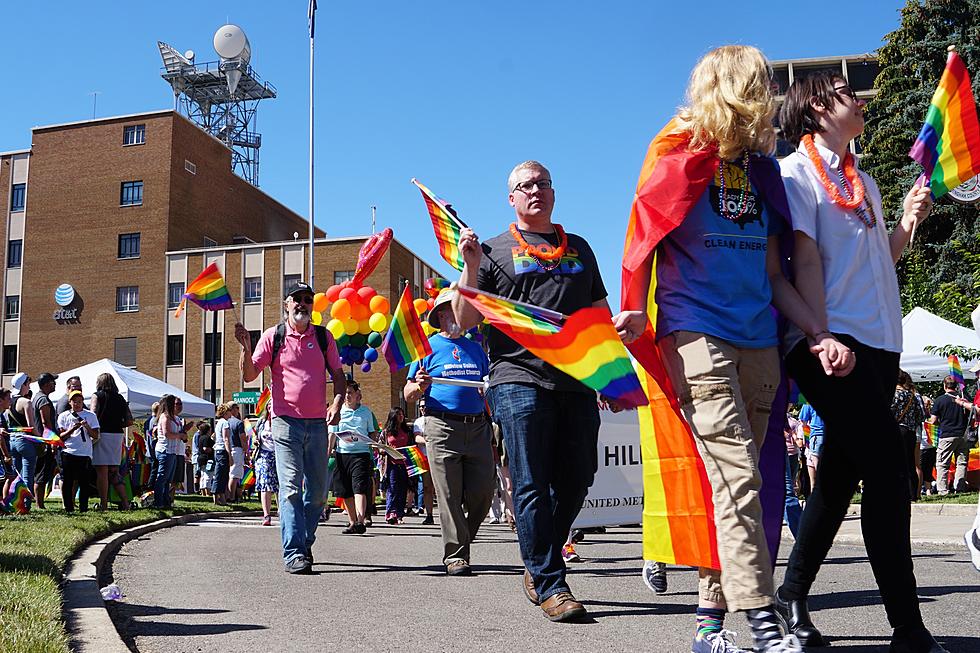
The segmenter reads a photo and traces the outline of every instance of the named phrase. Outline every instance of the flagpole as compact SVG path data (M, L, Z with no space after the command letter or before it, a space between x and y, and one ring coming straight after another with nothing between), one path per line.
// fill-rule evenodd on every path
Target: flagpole
M314 44L316 0L310 0L309 11L310 54L309 69L309 204L308 208L309 224L308 284L315 289L314 274Z

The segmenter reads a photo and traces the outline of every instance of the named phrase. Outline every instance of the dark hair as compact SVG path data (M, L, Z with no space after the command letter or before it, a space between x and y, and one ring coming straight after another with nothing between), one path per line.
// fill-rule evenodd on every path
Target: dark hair
M398 429L405 432L409 432L407 421L404 416L404 410L400 407L395 407L390 410L385 423L384 429L387 433ZM395 420L397 413L401 413L403 417L401 424L397 424Z
M4 388L0 388L0 402L4 399L9 398L11 395L11 391L8 389Z
M119 393L117 385L113 376L108 373L102 373L97 377L96 386L97 391L105 392L111 394L117 394Z
M907 371L900 369L898 375L897 384L906 390L914 392L915 388L910 375Z
M943 380L943 386L945 390L953 390L957 389L959 384L955 378L951 375L947 375Z
M783 139L795 145L799 143L804 135L819 133L823 131L819 124L818 116L811 105L812 100L829 109L840 101L840 95L833 88L845 80L840 72L824 70L794 80L787 93L780 112L780 124Z
M175 409L176 397L170 393L162 397L160 401L160 411L168 416L167 417L171 418L175 417Z
M211 425L206 422L201 422L198 426L198 430L201 435L206 435L210 433L212 429L211 430Z
M352 380L348 380L346 385L346 389L352 391L360 391L360 386L357 382Z

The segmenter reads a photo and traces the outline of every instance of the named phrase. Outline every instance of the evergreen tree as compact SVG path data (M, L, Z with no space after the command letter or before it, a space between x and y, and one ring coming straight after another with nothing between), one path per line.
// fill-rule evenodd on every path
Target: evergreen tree
M921 172L921 167L907 155L922 125L933 94L945 66L948 45L955 45L971 75L975 97L980 86L980 0L909 0L902 10L900 27L885 37L886 43L878 53L880 72L875 84L879 94L869 103L867 124L862 138L866 152L860 166L877 181L882 194L885 217L891 230L901 216L903 199ZM929 219L917 229L914 243L899 263L898 272L904 312L918 305L958 324L970 325L969 313L980 301L980 227L977 220L977 205L959 205L947 196L937 201Z

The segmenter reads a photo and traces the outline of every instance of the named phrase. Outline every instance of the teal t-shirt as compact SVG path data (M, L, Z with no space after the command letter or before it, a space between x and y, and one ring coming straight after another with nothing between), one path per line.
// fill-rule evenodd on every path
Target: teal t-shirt
M379 423L371 410L362 404L357 409L352 409L345 405L342 407L340 423L336 426L331 426L330 431L338 434L336 447L338 452L346 454L370 453L371 449L369 443L358 440L352 443L348 442L344 439L344 433L356 433L365 437L370 437L370 433L380 431Z

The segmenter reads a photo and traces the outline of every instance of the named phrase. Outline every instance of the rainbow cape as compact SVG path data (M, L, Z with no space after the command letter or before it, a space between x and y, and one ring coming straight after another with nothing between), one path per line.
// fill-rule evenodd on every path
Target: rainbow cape
M957 383L961 390L965 388L965 381L963 375L961 366L958 357L955 355L948 355L949 375L952 376Z
M464 263L463 258L458 246L461 230L467 226L456 216L454 211L442 200L437 197L425 186L413 177L412 182L418 187L425 202L439 247L439 252L443 259L457 270L462 270Z
M257 417L261 417L269 405L271 398L271 386L267 385L260 394L255 407L255 414Z
M392 318L391 325L381 345L381 349L392 373L432 353L431 346L422 327L420 319L414 308L410 286L406 285Z
M429 463L427 457L418 445L398 448L398 450L404 454L406 462L406 469L408 477L417 476L430 471Z
M926 435L928 446L929 448L938 446L938 441L939 429L937 424L927 422L923 422L923 428Z
M224 279L215 262L206 267L197 278L188 285L179 305L175 313L175 317L179 317L182 313L188 299L206 311L212 311L225 310L233 308L232 300Z
M930 104L925 121L909 153L910 157L920 163L928 180L934 197L938 198L980 173L980 129L969 74L962 60L955 51L949 51L946 65Z
M647 399L627 353L612 323L612 316L606 307L589 307L581 309L566 318L560 326L553 323L562 314L462 286L457 289L463 297L499 330L542 360L627 409L648 404Z
M682 223L716 174L719 160L715 150L692 152L688 149L689 136L673 118L651 142L641 170L627 230L622 273L622 308L630 309L630 298L642 294L641 278L650 273L648 296L637 298L648 312L648 328L628 348L640 365L640 380L650 404L639 411L644 481L643 538L645 559L718 569L719 565L711 488L691 431L681 413L677 395L671 385L656 342L655 328L657 323L655 251L665 236ZM764 481L761 493L764 514L763 518L772 561L776 560L784 500L785 441L781 434L785 418L778 406L785 406L789 388L783 382L774 401L765 445L760 453L760 468ZM753 156L749 180L761 193L768 209L789 222L789 211L778 167L772 158ZM788 248L791 237L782 246Z
M20 476L18 475L11 485L5 500L5 504L8 511L23 515L30 513L30 502L34 497L30 490Z
M19 433L19 436L24 439L39 444L55 447L62 447L66 445L57 433L49 429L45 428L41 437L25 433Z

